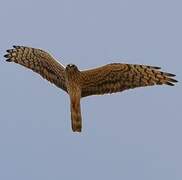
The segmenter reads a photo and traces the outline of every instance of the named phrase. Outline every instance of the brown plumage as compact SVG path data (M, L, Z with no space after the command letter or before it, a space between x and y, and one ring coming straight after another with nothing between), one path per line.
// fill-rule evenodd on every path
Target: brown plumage
M6 61L10 62L14 62L22 65L40 74L41 76L65 91L69 94L70 98L70 103L72 126L72 130L77 132L81 132L82 124L81 111L80 102L80 98L92 95L99 95L109 93L121 92L121 91L138 87L158 85L162 85L164 84L172 86L178 81L172 78L176 75L160 71L160 67L142 65L128 64L115 63L106 65L98 68L82 71L78 70L77 66L70 64L66 66L66 68L57 61L49 54L42 50L28 47L20 46L12 46L15 48L7 50L8 54L5 55Z

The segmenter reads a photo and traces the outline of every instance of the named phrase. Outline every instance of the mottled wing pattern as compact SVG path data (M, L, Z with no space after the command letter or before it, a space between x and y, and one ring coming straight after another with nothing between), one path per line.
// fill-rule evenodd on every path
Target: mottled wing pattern
M175 76L176 75L164 72L159 71L160 67L157 67L142 65L127 64L113 63L114 64L109 64L98 68L84 71L81 72L81 77L82 97L83 97L91 95L96 95L108 93L112 93L122 91L128 89L139 87L149 86L156 85L160 85L164 84L172 86L175 84L172 84L178 81L175 81L177 80L170 78Z
M63 90L67 91L67 89L65 83L65 78L64 67L54 59L51 55L46 52L42 50L28 47L20 46L12 46L15 48L7 50L8 54L7 54L4 56L8 59L6 61L10 62L14 62L24 66L38 73L44 78L53 83L58 87L63 89Z

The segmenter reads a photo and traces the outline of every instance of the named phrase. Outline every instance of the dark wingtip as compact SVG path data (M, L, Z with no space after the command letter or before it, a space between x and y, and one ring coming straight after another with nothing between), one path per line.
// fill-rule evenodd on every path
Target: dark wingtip
M5 54L4 57L7 58L9 57L9 54Z
M17 45L13 45L13 48L17 49L15 48L19 47Z
M179 82L175 79L170 78L169 80L172 82L176 83Z
M22 47L23 46L13 45L13 48L18 49Z
M7 62L11 62L13 60L9 59L6 59Z
M156 66L152 66L153 69L161 69L161 67Z
M9 49L7 50L5 51L9 53L13 50Z
M157 69L155 70L160 69L162 68L157 66L152 66L148 65L150 66L145 66L151 69Z
M170 86L174 86L174 84L170 82L166 82L165 84Z
M173 86L176 84L173 84L179 82L177 80L172 78L168 78L167 81L168 82L165 82L166 85Z
M171 77L175 77L177 75L170 73L165 73L165 75Z

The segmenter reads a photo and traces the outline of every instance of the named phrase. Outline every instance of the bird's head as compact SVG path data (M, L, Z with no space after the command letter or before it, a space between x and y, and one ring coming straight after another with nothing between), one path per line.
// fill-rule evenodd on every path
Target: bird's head
M65 71L66 75L66 77L69 79L67 80L72 80L78 77L80 71L78 69L76 65L72 64L68 64L66 67Z
M66 71L69 72L73 72L78 71L78 69L76 65L72 64L68 64L66 67Z
M72 64L68 64L66 67L65 71L68 77L73 76L74 75L75 77L77 73L78 75L79 71L76 65Z

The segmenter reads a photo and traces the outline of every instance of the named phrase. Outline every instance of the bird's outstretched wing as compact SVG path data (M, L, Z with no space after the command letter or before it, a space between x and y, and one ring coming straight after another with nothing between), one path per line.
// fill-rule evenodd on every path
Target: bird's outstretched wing
M44 51L40 49L30 48L31 47L17 46L12 46L15 48L7 50L8 54L7 54L3 56L7 58L6 61L10 62L14 62L24 66L38 73L44 78L53 83L58 87L66 91L67 91L67 89L65 83L65 78L64 67L51 56L51 55Z
M149 86L156 85L160 85L164 84L172 86L174 85L173 83L177 82L177 80L170 78L175 76L176 75L164 72L159 71L160 67L157 67L142 65L127 64L113 63L114 64L110 64L94 69L87 70L85 71L81 71L81 77L82 97L83 97L91 95L96 95L108 93L113 93L122 91L128 89L139 87Z

